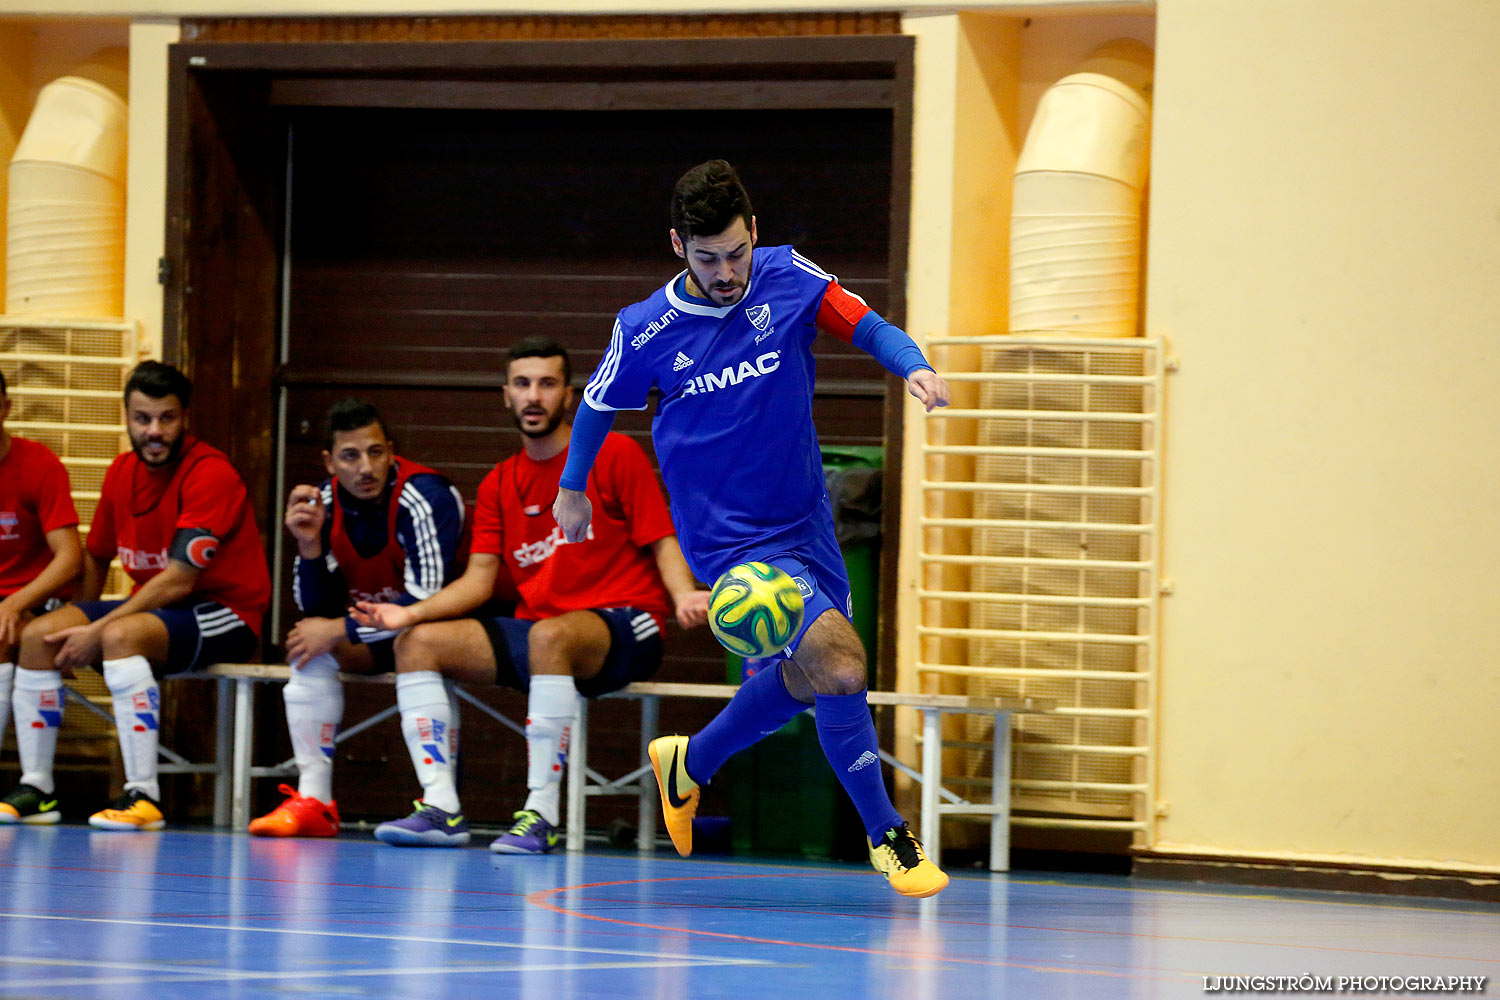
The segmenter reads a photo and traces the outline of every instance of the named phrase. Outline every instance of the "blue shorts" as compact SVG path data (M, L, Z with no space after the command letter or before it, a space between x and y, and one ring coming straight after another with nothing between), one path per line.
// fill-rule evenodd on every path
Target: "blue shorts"
M852 623L853 615L852 594L842 556L831 562L826 558L820 559L810 553L795 552L778 554L756 560L778 567L790 575L798 585L804 604L804 615L802 623L793 639L778 656L784 659L792 659L807 629L826 611L834 610Z
M610 646L600 671L588 679L575 679L575 686L581 696L594 697L616 691L633 682L646 680L655 674L661 662L662 640L656 620L648 612L626 608L590 609L604 621L611 634ZM507 617L477 618L489 638L497 663L496 684L529 692L530 676L528 654L528 633L537 622Z
M153 664L153 672L160 676L191 672L219 662L244 662L259 650L259 638L232 610L216 602L183 603L143 612L158 617L166 627L169 639L168 658L166 665ZM121 601L75 602L90 622L96 621L125 602Z

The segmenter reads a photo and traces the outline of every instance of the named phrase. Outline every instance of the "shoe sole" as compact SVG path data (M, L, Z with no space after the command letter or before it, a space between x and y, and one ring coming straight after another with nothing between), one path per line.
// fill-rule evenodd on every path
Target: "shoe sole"
M680 832L674 828L674 813L685 812L686 808L675 809L671 807L657 745L662 740L658 739L648 744L648 754L658 786L659 796L662 807L664 823L674 846L681 857L689 857L693 851L692 834L692 820L691 815L685 824L678 822L675 826L686 828ZM696 813L696 801L691 801L691 807ZM698 792L696 787L692 795L696 796Z
M164 829L165 825L164 820L153 821L145 824L139 824L99 819L92 816L89 821L90 826L101 830L113 832L152 832Z
M53 810L52 812L34 814L18 817L0 813L0 825L51 825L61 822L61 814Z
M512 855L541 855L549 853L555 849L556 845L539 849L531 849L503 843L496 841L490 845L489 850L494 853Z
M400 829L393 830L378 827L374 834L377 839L386 844L401 847L458 847L466 845L471 837L468 832L455 835L444 834L439 831L432 831L423 835Z
M892 884L892 888L900 894L908 898L927 898L937 894L945 889L949 883L949 879L945 876L941 882L932 887L918 891L910 892L904 891Z

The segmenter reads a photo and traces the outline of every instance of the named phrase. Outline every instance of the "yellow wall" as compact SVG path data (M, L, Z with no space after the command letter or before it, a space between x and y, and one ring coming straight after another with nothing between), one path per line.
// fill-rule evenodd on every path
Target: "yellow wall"
M1500 5L1460 0L1258 0L1160 0L1147 314L1149 330L1170 337L1183 365L1170 382L1164 566L1176 589L1164 604L1160 793L1171 811L1159 824L1160 848L1390 859L1500 867L1500 589L1500 403L1496 343L1500 321Z

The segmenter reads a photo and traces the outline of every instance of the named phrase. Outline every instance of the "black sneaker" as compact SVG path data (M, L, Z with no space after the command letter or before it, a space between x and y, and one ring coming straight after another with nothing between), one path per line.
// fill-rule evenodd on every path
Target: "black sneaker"
M0 802L0 824L54 824L60 821L59 801L56 796L44 793L35 787L24 783L19 785Z

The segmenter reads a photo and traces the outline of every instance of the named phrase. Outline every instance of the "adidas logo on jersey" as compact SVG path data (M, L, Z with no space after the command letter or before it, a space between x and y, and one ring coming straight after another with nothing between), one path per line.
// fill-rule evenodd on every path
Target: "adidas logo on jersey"
M711 373L694 378L687 382L683 389L683 396L711 392L737 384L748 379L770 374L780 367L779 351L774 351L758 356L754 362L743 361L737 366L727 366L718 374Z
M847 769L848 772L852 773L878 763L878 759L875 754L867 750L851 765Z
M678 351L673 364L673 371L679 371L695 363L694 361L686 356L682 351Z

